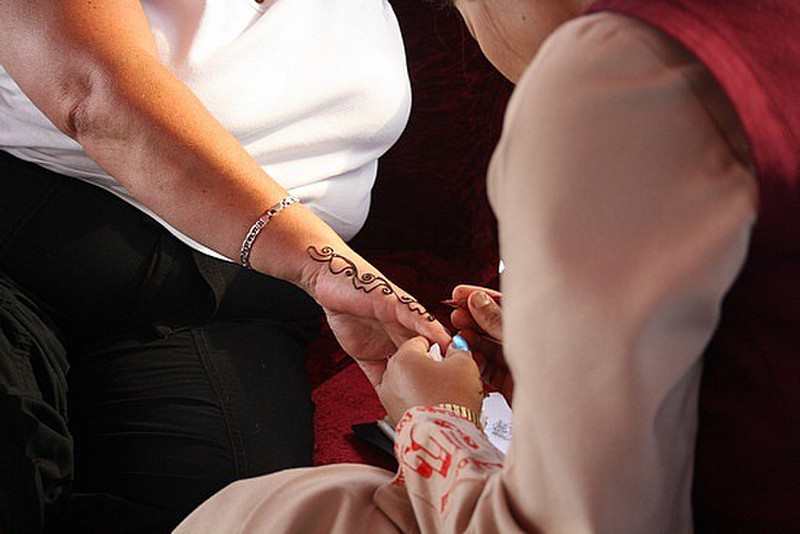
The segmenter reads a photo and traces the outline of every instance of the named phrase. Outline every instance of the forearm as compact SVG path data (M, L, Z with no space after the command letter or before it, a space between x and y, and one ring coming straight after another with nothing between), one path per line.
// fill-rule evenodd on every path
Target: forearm
M184 85L154 59L146 56L135 65L126 65L100 69L90 91L76 106L68 132L82 145L89 156L119 181L138 199L183 232L230 258L234 258L246 230L264 210L285 196L286 192L267 176L244 150L240 143L211 116Z
M83 146L88 155L153 211L187 235L230 258L236 259L245 233L260 214L287 194L247 153L239 142L213 117L187 87L158 60L152 35L138 2L111 2L94 10L70 1L48 4L33 1L23 14L21 3L3 2L0 8L5 18L2 63L20 86L53 123ZM256 242L250 260L255 269L295 281L300 266L306 263L305 245L331 244L339 250L347 249L337 235L309 211L295 206L277 218Z

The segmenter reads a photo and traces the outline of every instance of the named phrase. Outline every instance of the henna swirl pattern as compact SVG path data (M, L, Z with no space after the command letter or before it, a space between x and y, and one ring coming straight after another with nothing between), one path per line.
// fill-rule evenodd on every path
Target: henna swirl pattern
M398 293L389 281L384 278L368 272L361 274L354 262L345 257L338 254L329 246L323 246L321 250L310 244L307 251L312 260L321 263L327 263L329 272L334 275L342 274L351 279L354 288L367 294L377 291L385 295L393 295L410 310L432 322L436 319L413 297Z

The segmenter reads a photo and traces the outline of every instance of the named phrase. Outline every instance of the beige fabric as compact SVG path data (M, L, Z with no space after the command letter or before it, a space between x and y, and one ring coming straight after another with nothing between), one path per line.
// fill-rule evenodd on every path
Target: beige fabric
M286 472L232 485L204 504L184 522L177 532L384 532L401 531L444 532L691 532L690 490L701 353L717 322L721 300L743 263L755 212L756 182L744 159L737 122L704 68L654 31L618 15L602 14L578 19L559 29L547 42L518 85L507 112L505 131L490 168L489 194L500 224L501 254L507 266L503 278L506 357L515 377L513 444L506 461L470 423L432 408L412 409L398 428L400 475L349 465Z

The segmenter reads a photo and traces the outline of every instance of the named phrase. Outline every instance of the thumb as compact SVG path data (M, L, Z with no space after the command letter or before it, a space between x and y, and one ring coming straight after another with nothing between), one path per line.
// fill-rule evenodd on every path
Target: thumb
M496 339L502 339L502 311L499 305L486 293L482 291L475 291L468 297L468 306L473 319L478 326L489 335Z

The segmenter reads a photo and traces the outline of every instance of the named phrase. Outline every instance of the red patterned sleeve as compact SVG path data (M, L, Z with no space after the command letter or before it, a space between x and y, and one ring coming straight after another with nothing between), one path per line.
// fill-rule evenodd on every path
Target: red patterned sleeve
M408 411L398 425L394 451L400 466L392 484L396 486L405 486L422 531L460 531L468 525L471 513L484 491L488 481L503 469L504 455L491 444L485 434L469 421L441 408L431 407L416 407Z

